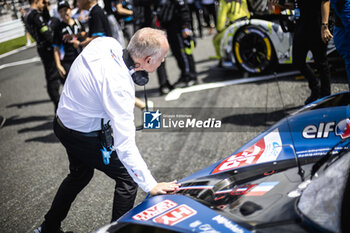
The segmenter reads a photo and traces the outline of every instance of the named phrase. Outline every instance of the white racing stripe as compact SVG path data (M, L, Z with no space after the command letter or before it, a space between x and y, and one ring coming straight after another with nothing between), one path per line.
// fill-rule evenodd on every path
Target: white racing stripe
M184 88L177 88L171 91L165 98L166 101L170 101L179 99L181 95L181 94L210 89L222 87L232 85L254 82L272 79L276 77L280 77L289 76L300 74L300 72L298 71L290 71L288 72L281 73L274 75L274 74L256 77L245 78L234 80L233 80L218 82L203 84L193 86Z
M32 63L40 61L40 58L37 56L29 59L28 59L15 62L5 64L1 65L0 66L0 70L8 67L16 66L25 64Z

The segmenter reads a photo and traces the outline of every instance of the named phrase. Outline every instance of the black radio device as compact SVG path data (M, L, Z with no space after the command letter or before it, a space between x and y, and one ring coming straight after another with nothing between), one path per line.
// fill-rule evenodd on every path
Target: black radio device
M128 68L129 70L129 72L135 84L142 86L146 85L148 83L149 79L148 73L145 71L135 71L135 64L130 54L127 49L123 49L123 58L124 62Z

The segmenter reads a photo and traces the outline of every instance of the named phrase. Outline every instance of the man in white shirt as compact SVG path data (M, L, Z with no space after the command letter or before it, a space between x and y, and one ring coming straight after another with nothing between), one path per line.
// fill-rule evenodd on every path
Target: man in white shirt
M54 122L54 132L66 149L68 153L70 174L63 181L45 218L44 222L35 232L62 232L60 228L61 222L66 216L72 203L78 194L89 182L93 176L95 168L103 172L116 181L113 209L112 221L116 220L133 207L138 184L145 191L152 195L163 194L176 190L179 186L175 181L167 183L157 183L140 154L135 142L135 131L134 116L135 94L134 82L139 84L140 77L148 79L147 72L154 72L164 60L169 47L165 33L159 30L148 28L143 28L135 33L125 51L113 37L102 37L94 39L82 52L73 63L62 92L57 113L57 117ZM109 120L113 130L114 144L114 150L107 159L102 156L100 135L102 118L105 125Z

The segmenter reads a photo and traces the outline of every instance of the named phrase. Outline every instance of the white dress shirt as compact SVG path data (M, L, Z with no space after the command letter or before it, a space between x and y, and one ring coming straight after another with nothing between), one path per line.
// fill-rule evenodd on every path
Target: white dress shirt
M134 110L135 100L135 89L133 81L125 64L122 58L122 48L118 41L110 37L101 37L93 40L89 44L75 60L71 68L61 94L57 115L65 126L70 129L82 132L89 132L101 129L101 118L104 118L104 123L109 120L113 129L114 141L114 147L120 160L124 165L133 179L145 192L149 192L157 183L151 174L136 145L135 138Z

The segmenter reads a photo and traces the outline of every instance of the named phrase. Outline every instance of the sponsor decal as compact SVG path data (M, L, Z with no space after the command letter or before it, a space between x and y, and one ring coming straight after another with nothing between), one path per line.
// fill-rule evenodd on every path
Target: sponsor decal
M203 223L199 220L197 220L191 223L190 224L189 226L192 228L195 228L201 225Z
M239 226L236 224L232 222L226 218L220 215L216 215L218 216L215 216L212 220L216 221L218 224L222 224L232 232L237 233L244 233L244 229Z
M346 119L345 119L339 122L336 127L335 133L336 135L342 137L340 138L345 139L349 137L350 137L350 119L348 118Z
M203 224L201 221L197 220L196 221L191 223L190 225L189 223L189 227L193 229L192 230L193 232L204 233L204 232L207 233L220 233L220 232L216 230L209 224Z
M246 185L234 188L230 194L233 195L243 195L249 192L253 187L258 186L255 184L251 185Z
M260 163L272 161L276 160L278 156L282 149L281 147L282 143L280 135L277 129L265 136L261 139L255 144L251 146L247 149L234 155L232 155L223 161L213 170L212 174L225 171L244 166L251 165L256 163Z
M247 196L262 196L268 192L276 186L279 182L277 181L273 182L264 182L259 184L251 189L246 195Z
M202 233L206 232L207 233L220 233L220 232L216 230L209 224L204 224L198 227L200 228L198 228L199 230L198 232Z
M303 138L308 139L319 139L328 138L330 134L330 133L334 132L336 136L340 136L343 139L349 137L350 137L350 119L346 117L346 119L341 120L337 125L335 121L327 122L321 122L317 125L312 124L308 125L303 129L302 134Z
M332 148L327 147L327 148L312 149L301 151L297 151L296 154L297 154L299 158L305 157L320 156L327 154L327 152ZM334 150L334 152L341 149L343 148L336 147Z
M132 219L137 220L146 221L160 214L165 212L178 205L178 204L170 200L165 200L133 216Z
M254 184L239 186L237 186L230 190L224 190L216 192L215 191L215 195L225 194L229 193L229 195L236 196L244 195L249 196L261 196L268 192L269 191L279 183L278 181L276 181L271 182L263 182L259 184ZM215 198L214 200L217 201L226 197L226 195L222 196L220 196Z
M188 206L184 204L183 204L153 219L154 222L172 226L196 214L197 212Z
M161 127L161 114L158 109L156 112L152 111L147 111L143 112L143 127L146 129L160 129Z

